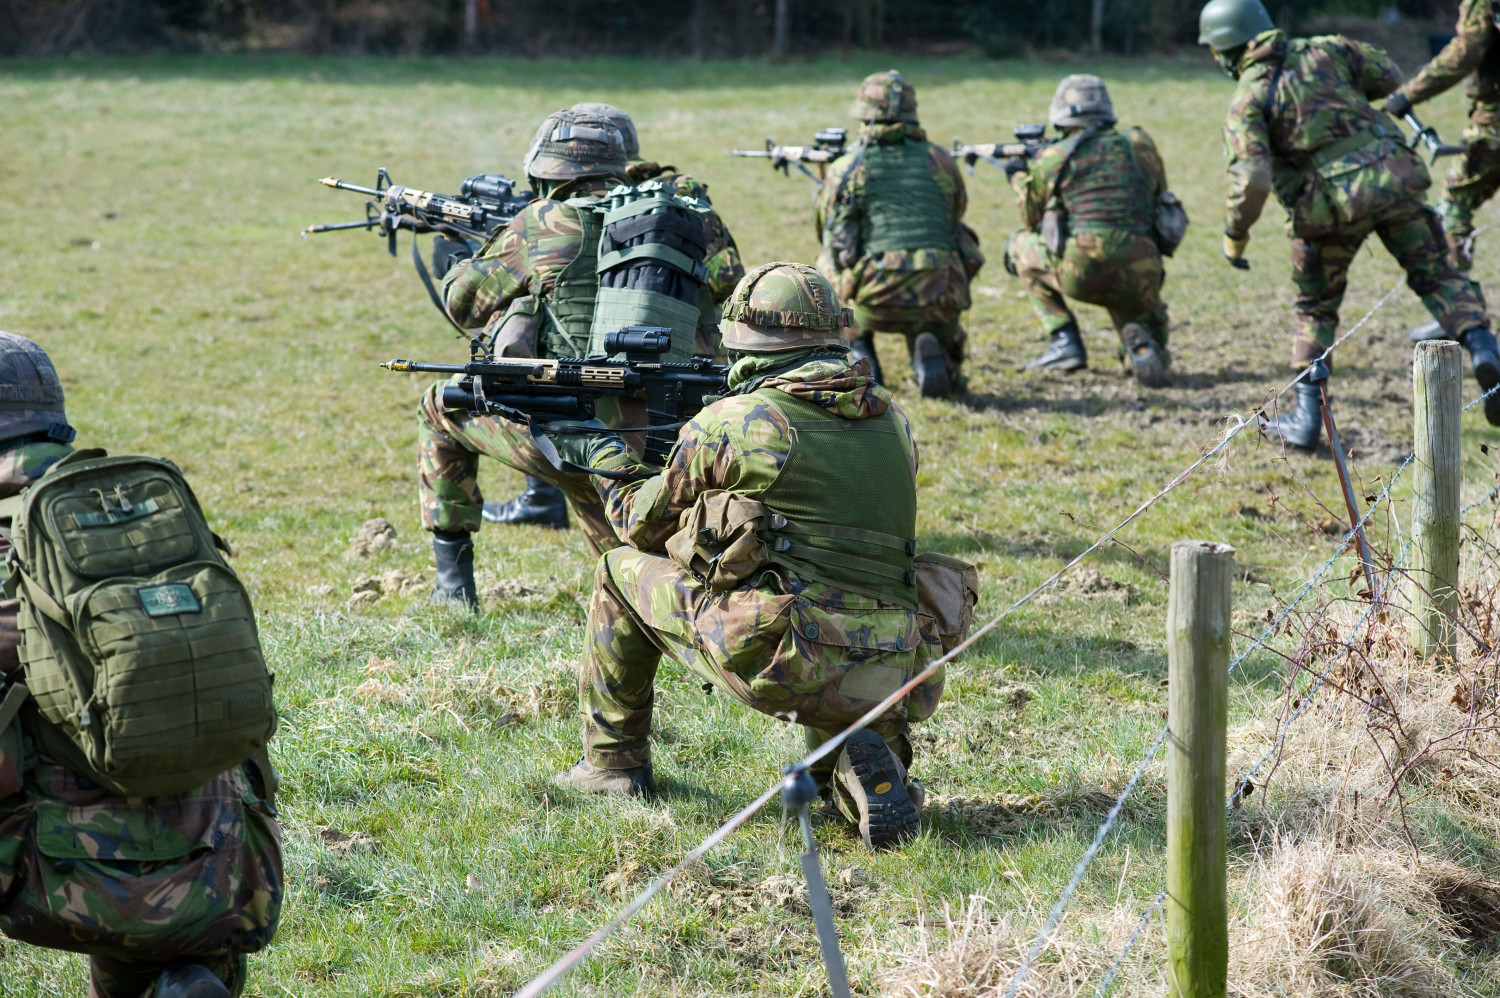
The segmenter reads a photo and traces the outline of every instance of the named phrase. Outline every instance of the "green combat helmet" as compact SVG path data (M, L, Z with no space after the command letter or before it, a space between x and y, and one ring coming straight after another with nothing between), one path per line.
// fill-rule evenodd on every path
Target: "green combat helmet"
M861 121L877 123L917 122L917 100L914 87L894 69L869 75L857 89L855 99L850 109L850 114Z
M627 165L624 139L616 125L603 115L567 109L553 112L545 119L536 134L523 162L523 169L529 178L563 181L581 177L622 175Z
M43 433L54 442L65 443L72 441L76 434L67 420L64 408L64 393L54 366L45 351L29 339L6 332L0 332L0 442Z
M1199 44L1210 48L1227 72L1233 77L1238 77L1237 59L1229 59L1225 55L1244 46L1262 32L1274 29L1275 25L1260 0L1211 0L1201 10Z
M1094 75L1078 74L1065 77L1056 90L1049 109L1049 119L1052 126L1060 129L1113 124L1116 120L1110 96L1103 80Z
M633 161L639 158L640 148L637 130L630 115L614 105L600 102L585 101L574 104L569 110L577 113L597 115L606 118L621 132L627 158Z
M813 266L795 262L770 262L757 267L740 280L723 308L721 328L726 351L750 353L777 353L820 346L848 348L842 330L852 324L852 312L841 306L834 288Z

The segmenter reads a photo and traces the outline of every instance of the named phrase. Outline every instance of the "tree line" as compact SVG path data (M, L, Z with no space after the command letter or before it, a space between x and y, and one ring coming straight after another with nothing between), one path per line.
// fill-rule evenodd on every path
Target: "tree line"
M631 52L697 58L787 56L859 49L973 46L996 58L1061 48L1138 54L1194 44L1200 0L544 0L0 0L0 54L23 55L174 50L211 51L245 48L321 53L411 54L452 53L575 56ZM1457 5L1449 0L1266 0L1275 18L1288 26L1315 14L1449 18Z

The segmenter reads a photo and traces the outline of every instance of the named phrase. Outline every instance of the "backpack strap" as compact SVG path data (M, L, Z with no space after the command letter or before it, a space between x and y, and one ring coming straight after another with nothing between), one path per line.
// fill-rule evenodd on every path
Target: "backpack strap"
M73 621L65 608L60 604L24 570L19 563L14 566L12 574L4 583L4 593L9 596L14 596L19 585L24 585L27 597L37 609L50 619L70 632L74 629Z
M3 700L0 700L0 730L4 730L15 718L29 695L29 688L20 681L11 683Z

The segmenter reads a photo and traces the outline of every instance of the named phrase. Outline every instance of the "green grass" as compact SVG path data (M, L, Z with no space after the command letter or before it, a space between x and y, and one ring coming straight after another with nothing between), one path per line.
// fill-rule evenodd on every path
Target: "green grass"
M422 571L430 559L414 506L414 407L422 382L374 366L392 355L451 361L462 353L401 257L362 232L297 238L305 224L358 217L360 200L315 185L326 174L367 184L381 164L401 183L445 191L473 172L518 172L526 141L545 112L583 98L611 100L635 114L646 153L704 178L749 262L815 256L808 185L723 153L770 135L790 143L842 118L855 81L892 61L887 56L806 64L228 59L0 62L0 326L41 341L61 369L82 443L172 457L185 468L256 598L278 682L288 894L278 941L251 963L254 995L496 995L522 984L770 782L801 747L794 731L712 694L675 665L661 673L656 756L664 797L652 803L586 800L549 783L580 751L570 691L593 569L579 534L496 528L480 533L479 563L532 592L494 600L473 620L423 608L421 594L347 605L358 576ZM920 543L981 565L984 620L1045 578L1153 492L1286 377L1291 295L1285 240L1274 217L1257 226L1247 275L1220 260L1221 124L1231 85L1204 58L1091 66L902 59L934 141L1002 139L1014 123L1040 119L1059 75L1089 68L1108 77L1121 118L1153 133L1195 225L1168 274L1177 387L1145 395L1117 373L1104 314L1082 309L1096 369L1071 378L1014 373L1042 344L1035 320L999 260L1016 211L1000 172L984 166L970 182L970 218L990 255L969 316L971 394L957 403L916 400L893 338L879 344L922 443ZM982 893L1026 928L1038 924L1115 793L1161 723L1166 549L1182 537L1231 542L1248 572L1235 586L1236 624L1246 631L1334 550L1309 489L1332 502L1337 493L1327 459L1288 457L1247 435L1123 535L1091 563L1117 590L1071 586L1016 613L953 670L945 707L917 733L918 772L938 801L917 843L873 857L837 823L818 825L856 988L866 994L923 921ZM795 838L773 806L667 891L566 981L559 994L802 994L823 989L811 922L796 895ZM1404 290L1339 354L1337 410L1366 481L1388 474L1411 443L1408 328L1424 315ZM1161 889L1163 784L1155 769L1074 901L1078 921ZM30 997L81 989L82 960L6 944L0 994ZM1270 657L1251 662L1232 696L1234 724L1268 718L1279 687ZM1356 320L1400 274L1378 246L1355 264L1345 319ZM1484 490L1500 438L1475 412L1465 419L1466 498ZM379 515L397 524L399 547L363 561L341 557L363 519ZM1463 104L1450 94L1425 113L1451 139L1459 134ZM483 482L496 498L516 488L518 477L491 465ZM374 843L337 850L318 831L329 825ZM1470 842L1477 864L1500 870L1493 841ZM1482 240L1476 276L1494 281L1496 253ZM1462 837L1433 818L1431 841Z

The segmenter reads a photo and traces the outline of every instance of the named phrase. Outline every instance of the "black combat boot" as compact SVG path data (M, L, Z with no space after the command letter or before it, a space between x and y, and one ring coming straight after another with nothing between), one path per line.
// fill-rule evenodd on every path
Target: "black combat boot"
M1127 323L1120 330L1120 338L1134 377L1143 387L1160 388L1168 385L1167 370L1167 361L1154 339L1144 327L1137 323Z
M198 964L186 964L167 969L158 976L155 988L155 998L230 998L231 992L221 979L205 966Z
M917 336L913 344L911 361L915 378L920 394L926 398L939 398L947 396L951 388L947 360L943 346L934 334L925 331Z
M883 372L874 345L873 333L867 332L851 342L849 358L851 365L860 360L865 359L869 361L872 369L874 380L878 383L883 384Z
M1049 347L1043 354L1024 366L1023 370L1039 370L1043 369L1067 372L1087 367L1087 356L1085 347L1077 326L1070 324L1054 333Z
M1487 393L1500 384L1500 354L1494 334L1488 328L1478 327L1468 330L1460 336L1461 345L1469 352L1473 371L1481 389ZM1500 425L1500 391L1485 398L1484 407L1486 418L1491 425Z
M569 525L566 498L563 492L557 487L532 476L526 476L527 488L508 502L484 502L482 512L483 519L488 523L522 525L535 525L555 529L566 529Z
M1286 444L1304 450L1315 450L1320 439L1323 422L1322 389L1328 378L1328 368L1320 361L1316 361L1307 376L1293 386L1295 408L1289 413L1284 413L1266 425L1267 435L1281 437Z
M472 534L462 531L434 531L433 545L436 568L436 585L428 601L435 604L458 602L473 610L479 609L473 564L474 550Z

